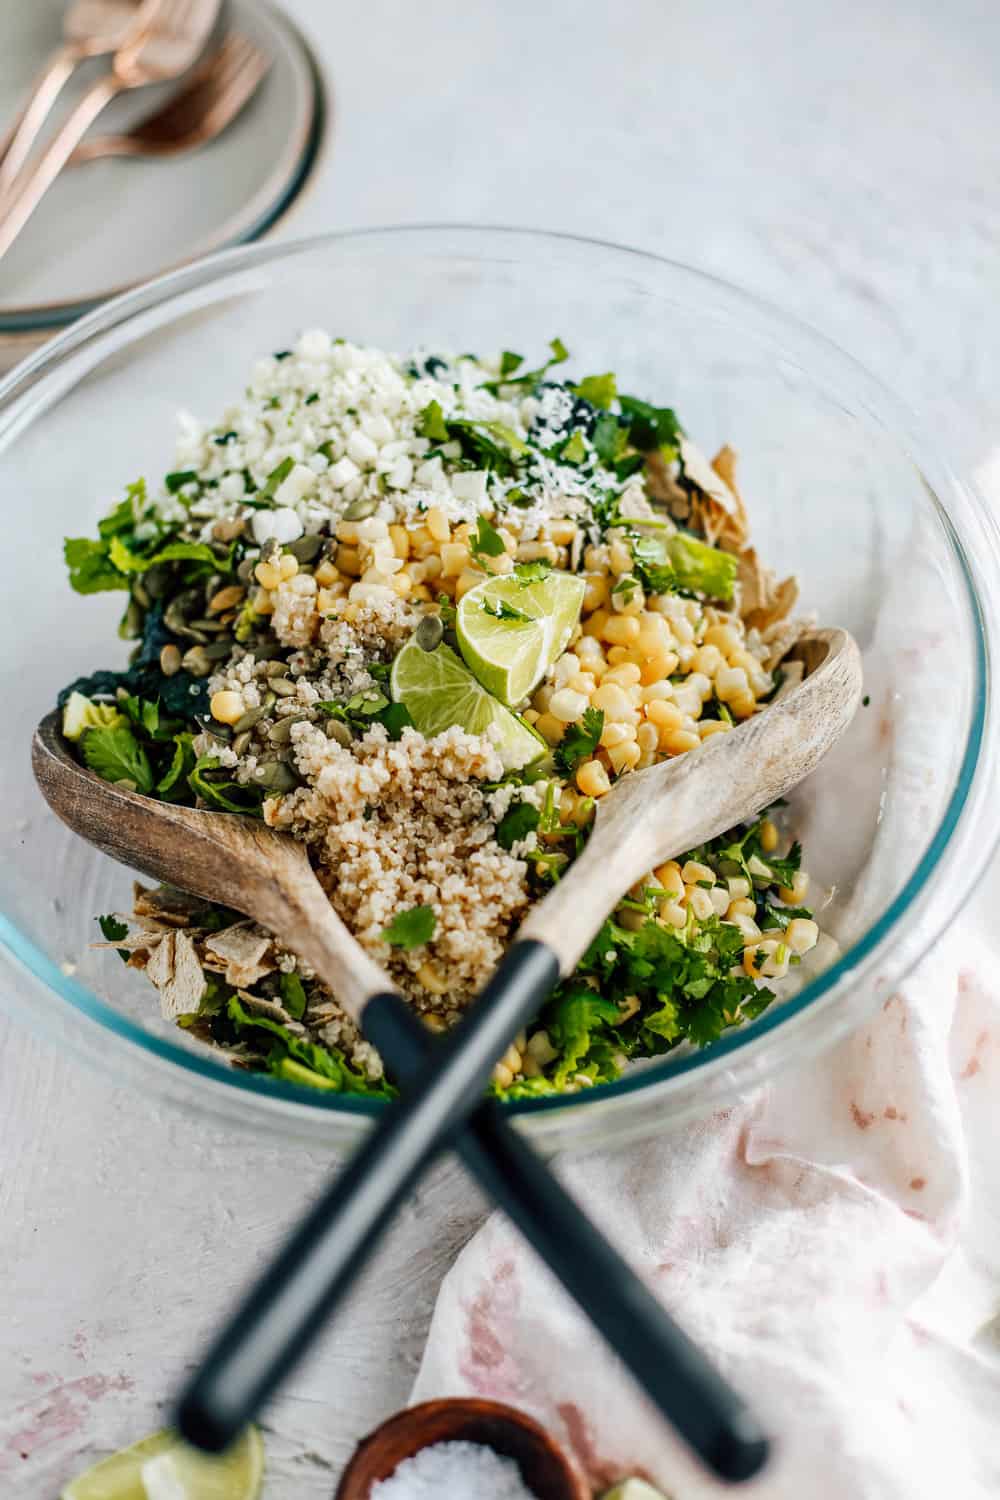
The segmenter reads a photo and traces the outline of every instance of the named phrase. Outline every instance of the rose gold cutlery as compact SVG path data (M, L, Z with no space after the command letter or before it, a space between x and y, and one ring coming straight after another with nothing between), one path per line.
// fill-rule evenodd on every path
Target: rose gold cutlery
M142 33L153 18L160 0L73 0L64 17L62 43L37 76L19 113L0 143L0 191L5 190L25 161L52 107L65 84L79 65L88 59L116 52Z
M100 158L134 156L166 156L186 151L213 140L233 122L254 94L271 66L270 59L247 38L235 33L228 36L220 48L199 66L186 85L160 109L125 133L101 135L83 140L74 150L68 165L77 165Z
M92 83L38 159L24 168L0 200L0 258L9 248L96 118L120 94L145 85L175 81L196 63L211 35L220 7L220 0L160 0L150 25L137 37L131 38L115 53L110 71Z

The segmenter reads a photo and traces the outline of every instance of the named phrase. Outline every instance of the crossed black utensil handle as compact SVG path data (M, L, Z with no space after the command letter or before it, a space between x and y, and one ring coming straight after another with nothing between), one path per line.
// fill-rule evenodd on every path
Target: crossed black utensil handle
M402 1096L389 1106L337 1178L318 1199L215 1337L176 1404L176 1423L183 1436L199 1447L218 1452L238 1435L312 1343L417 1180L443 1148L451 1148L538 1251L667 1420L714 1472L730 1481L751 1478L767 1460L769 1442L750 1407L726 1383L493 1103L482 1096L494 1065L516 1035L533 1018L560 975L556 957L543 942L516 941L473 1006L445 1039L429 1034L397 993L379 993L368 1002L361 1019L364 1032L402 1083Z

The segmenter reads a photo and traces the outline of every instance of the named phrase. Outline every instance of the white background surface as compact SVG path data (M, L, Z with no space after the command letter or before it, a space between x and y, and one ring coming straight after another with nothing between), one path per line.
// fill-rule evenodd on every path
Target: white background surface
M445 218L518 223L610 238L696 262L762 293L832 334L917 407L968 471L986 462L1000 425L1000 179L996 158L1000 127L1000 9L990 0L840 0L658 0L630 4L381 0L290 0L288 7L314 41L335 90L336 130L313 185L280 232L288 237L336 227ZM222 1297L267 1255L330 1166L320 1156L226 1133L112 1088L0 1018L0 1494L47 1500L78 1467L160 1424L163 1398L212 1324ZM454 1170L443 1170L407 1209L369 1279L268 1416L269 1500L319 1500L332 1495L339 1470L358 1437L406 1398L439 1278L480 1217L476 1196Z

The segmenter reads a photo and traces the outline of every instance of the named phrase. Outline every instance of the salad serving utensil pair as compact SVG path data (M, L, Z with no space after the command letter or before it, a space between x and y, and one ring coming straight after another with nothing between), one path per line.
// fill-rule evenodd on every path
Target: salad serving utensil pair
M41 722L33 744L34 772L49 805L70 827L111 856L165 883L232 906L273 930L316 971L397 1075L403 1090L217 1336L178 1404L178 1426L199 1447L222 1448L236 1435L311 1343L419 1175L443 1147L453 1148L541 1253L657 1406L710 1468L728 1479L750 1478L766 1460L768 1441L751 1409L730 1389L507 1122L498 1106L481 1098L496 1060L532 1018L560 977L568 976L613 905L652 868L754 816L807 776L847 728L861 698L859 649L846 631L829 629L802 638L795 650L806 670L801 684L744 724L675 759L623 777L601 801L586 848L554 888L530 912L485 991L447 1037L434 1040L335 915L301 845L251 819L160 803L105 782L74 760L60 736L56 714Z

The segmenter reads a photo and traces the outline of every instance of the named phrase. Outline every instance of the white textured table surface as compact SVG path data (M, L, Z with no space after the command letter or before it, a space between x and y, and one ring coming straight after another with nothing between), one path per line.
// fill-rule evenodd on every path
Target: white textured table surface
M651 0L612 8L598 3L369 0L360 6L289 0L334 82L338 128L314 186L281 231L289 237L339 226L449 219L507 222L577 231L689 259L767 295L833 335L917 406L968 470L986 462L1000 426L1000 299L997 295L1000 11L990 0L842 0ZM210 1290L236 1283L268 1253L330 1166L322 1157L227 1133L115 1089L0 1018L0 1494L46 1500L85 1462L159 1425L163 1399L218 1309ZM439 1278L479 1220L481 1205L455 1169L442 1170L407 1209L375 1268L312 1360L268 1414L269 1500L329 1498L355 1439L406 1398Z

